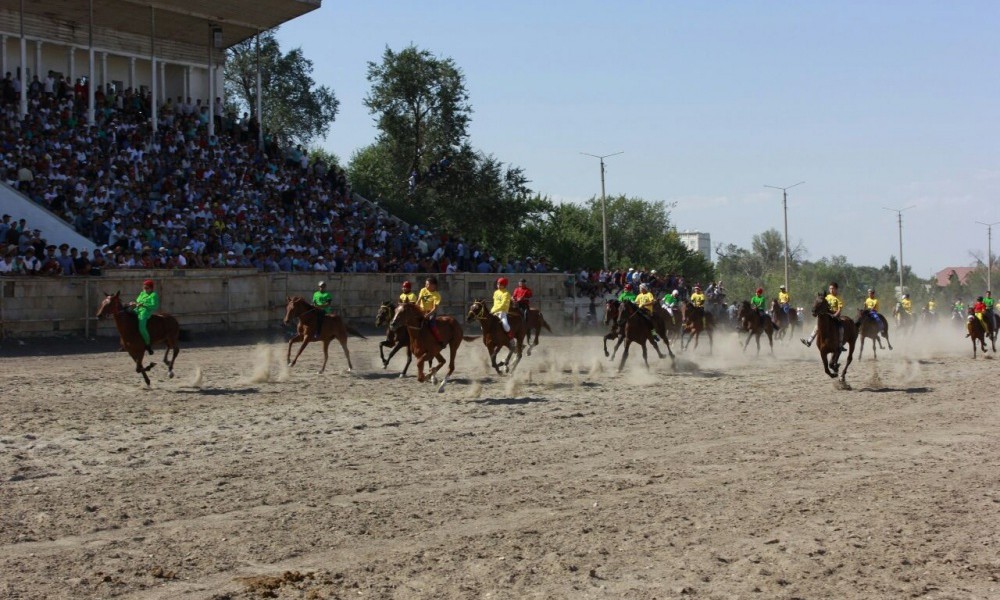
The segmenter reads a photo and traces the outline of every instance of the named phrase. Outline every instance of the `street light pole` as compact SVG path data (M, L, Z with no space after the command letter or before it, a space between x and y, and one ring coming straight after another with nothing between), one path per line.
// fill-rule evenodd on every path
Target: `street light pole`
M606 272L609 268L608 259L607 226L605 188L605 174L604 159L625 153L623 151L605 155L597 155L581 152L581 154L600 159L601 189L602 230L603 250L603 267Z
M804 181L785 187L766 185L764 187L776 189L780 189L783 193L784 234L784 281L786 293L789 291L789 246L788 231L787 208L787 190L805 183Z
M987 223L976 221L976 223L987 226L988 232L988 250L987 263L988 267L987 272L987 290L992 290L991 280L992 264L991 235L992 226L1000 224L1000 221L991 223Z
M912 205L907 207L898 209L896 208L881 207L885 210L897 213L898 220L899 240L899 293L901 297L904 292L903 291L904 272L903 261L902 226L902 212L915 207Z

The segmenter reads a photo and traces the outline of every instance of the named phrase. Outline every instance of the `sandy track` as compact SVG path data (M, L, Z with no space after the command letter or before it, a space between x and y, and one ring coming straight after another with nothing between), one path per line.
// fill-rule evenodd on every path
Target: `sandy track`
M462 345L456 377L443 393L381 369L374 341L351 340L354 374L334 347L326 375L317 376L321 352L311 347L290 373L282 367L283 345L182 350L174 381L155 368L153 390L143 390L122 353L3 358L0 385L0 598L486 598L1000 598L1000 449L995 360L971 360L971 348L955 329L935 336L897 339L897 350L851 365L852 391L839 391L823 373L816 353L798 345L778 347L776 359L741 354L731 336L719 338L714 356L686 356L679 373L657 359L647 374L636 351L620 376L601 355L599 337L548 338L512 379L489 375L481 343Z

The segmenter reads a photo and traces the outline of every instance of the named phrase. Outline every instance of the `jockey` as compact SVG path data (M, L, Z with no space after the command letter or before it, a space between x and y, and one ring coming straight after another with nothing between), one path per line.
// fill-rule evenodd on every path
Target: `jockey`
M951 318L955 318L956 314L964 317L965 311L965 306L963 301L960 297L956 297L955 301L952 308L953 313Z
M980 322L984 331L991 335L992 332L992 323L988 323L985 317L984 319L987 309L983 296L978 296L975 302L972 309L975 316Z
M432 334L438 343L442 343L435 320L437 308L440 304L442 299L441 295L437 290L437 278L432 276L425 279L425 285L420 291L417 296L417 307L424 316Z
M619 294L618 299L621 302L629 301L630 302L635 303L637 297L634 291L634 289L631 283L627 283L621 293Z
M655 297L649 290L649 286L644 283L639 286L640 293L636 296L635 303L638 307L644 310L647 314L651 315L653 311L653 306L655 302Z
M829 307L830 313L836 320L838 326L840 351L842 352L846 350L843 345L844 329L843 324L840 319L841 314L845 304L839 295L839 285L835 282L831 282L828 288L828 292L825 299ZM805 346L810 347L818 332L818 320L817 325L812 332L809 338L800 340Z
M498 317L502 325L503 329L508 335L509 345L514 346L514 333L511 328L509 323L508 316L512 299L510 292L507 290L508 280L506 277L501 277L496 280L496 289L493 296L493 305L490 313Z
M698 307L704 307L705 301L705 296L702 292L700 285L696 284L694 287L694 290L689 299L693 306Z
M864 306L870 316L876 323L880 331L885 331L885 321L878 311L879 311L879 301L875 294L875 290L870 288L867 290L868 296L864 301ZM860 328L861 324L861 319L855 322L857 327Z
M154 280L148 279L143 282L143 288L137 297L135 301L130 304L135 309L135 313L138 319L138 325L139 331L145 343L147 352L152 355L151 341L147 326L148 321L154 312L159 309L160 303L159 296L154 290Z
M750 304L757 312L762 325L768 321L771 321L770 317L766 311L766 300L763 288L757 288L755 291L755 295L750 300ZM779 328L777 324L772 321L772 326L776 330Z
M523 278L519 280L517 288L513 292L511 297L521 311L523 317L527 318L527 313L530 307L529 300L533 295L532 290L527 285L527 281Z
M676 322L674 311L678 308L679 302L679 290L674 289L671 293L665 295L662 300L661 304L671 317L672 322Z
M785 285L781 285L779 288L778 299L778 303L780 307L786 315L789 314L790 308L790 295L787 291Z
M407 280L402 283L401 289L401 293L399 297L399 303L417 303L417 295L412 292L412 286L411 282Z
M997 318L995 311L994 313L995 300L992 296L990 290L987 290L983 301L986 308L986 314L988 319L996 330Z
M927 305L927 310L929 314L934 315L936 310L936 302L933 298L928 300Z
M325 281L320 281L314 294L312 299L313 303L317 310L315 320L315 329L313 335L313 339L320 339L320 334L324 316L332 312L332 297L330 293L326 291L326 285Z
M900 305L903 311L905 311L908 315L912 315L912 301L911 301L908 293L904 293L900 302Z

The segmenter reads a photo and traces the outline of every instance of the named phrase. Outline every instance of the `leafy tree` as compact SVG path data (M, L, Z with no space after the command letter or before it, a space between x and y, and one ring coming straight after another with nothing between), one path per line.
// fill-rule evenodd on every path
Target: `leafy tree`
M339 102L330 88L316 85L312 77L313 63L303 55L301 48L296 48L286 53L282 52L275 37L276 28L260 34L261 101L263 114L262 124L266 132L283 144L308 144L313 140L326 134L338 111ZM231 99L231 108L238 112L245 111L258 120L256 83L257 63L256 40L252 37L227 49L224 77L227 98Z

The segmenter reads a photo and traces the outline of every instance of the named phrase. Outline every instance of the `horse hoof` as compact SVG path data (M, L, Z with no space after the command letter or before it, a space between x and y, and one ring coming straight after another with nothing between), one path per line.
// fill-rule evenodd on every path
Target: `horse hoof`
M168 378L173 379L175 375L173 371L171 369L168 373Z

